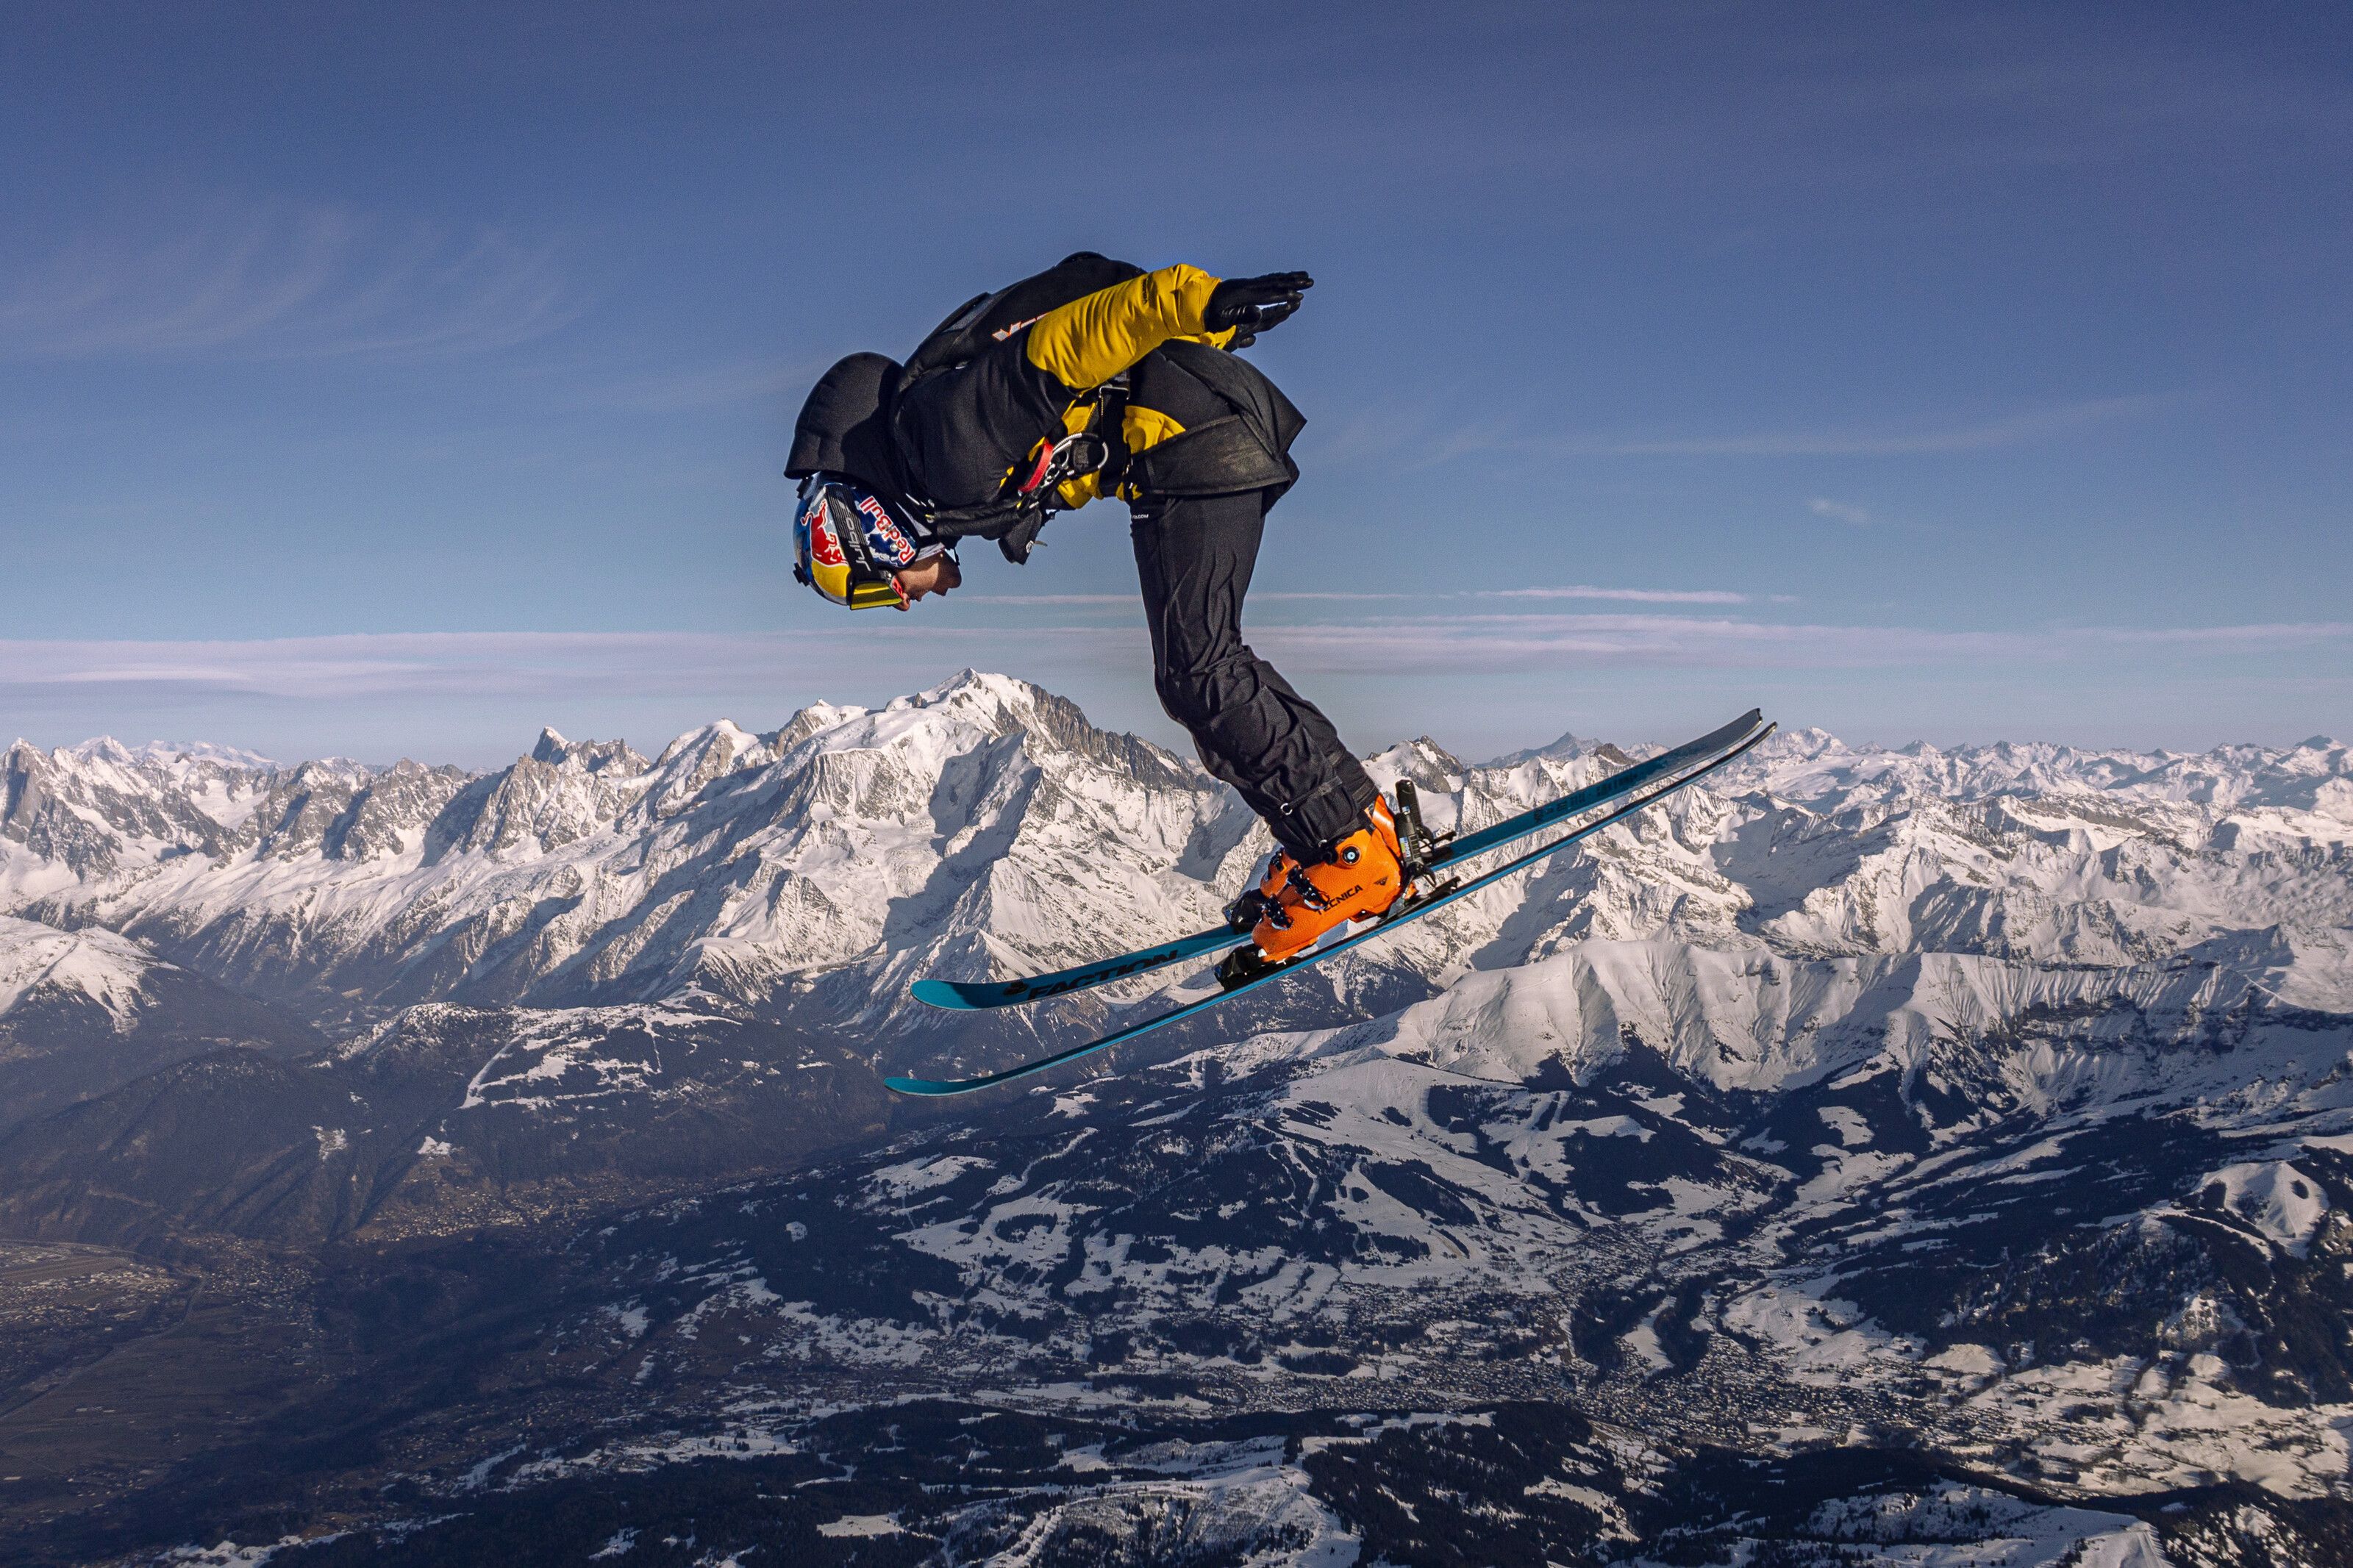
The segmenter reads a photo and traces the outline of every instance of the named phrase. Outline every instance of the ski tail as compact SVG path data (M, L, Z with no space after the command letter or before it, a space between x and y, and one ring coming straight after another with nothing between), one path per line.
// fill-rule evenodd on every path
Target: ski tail
M1247 942L1248 934L1221 927L1132 953L1049 973L1011 980L967 983L923 978L913 983L911 991L915 999L934 1006L953 1010L985 1010L1030 1002L1087 989Z

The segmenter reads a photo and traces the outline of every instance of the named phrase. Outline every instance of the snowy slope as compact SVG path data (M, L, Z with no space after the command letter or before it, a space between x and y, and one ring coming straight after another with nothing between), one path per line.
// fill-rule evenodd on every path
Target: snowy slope
M100 928L71 932L13 918L0 916L0 1018L30 997L38 1000L45 994L79 999L100 1009L118 1029L133 1023L143 981L159 962L139 944Z
M100 927L69 931L0 915L0 1129L107 1092L175 1061L220 1049L247 1048L283 1051L316 1047L317 1039L300 1025L202 977L160 961L141 944Z

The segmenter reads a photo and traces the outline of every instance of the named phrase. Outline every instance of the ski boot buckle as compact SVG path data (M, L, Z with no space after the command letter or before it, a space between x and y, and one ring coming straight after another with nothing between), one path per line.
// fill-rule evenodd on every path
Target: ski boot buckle
M1225 908L1224 915L1229 927L1231 931L1248 932L1262 921L1277 930L1287 929L1291 922L1290 915L1283 910L1278 900L1270 897L1256 886L1247 889Z

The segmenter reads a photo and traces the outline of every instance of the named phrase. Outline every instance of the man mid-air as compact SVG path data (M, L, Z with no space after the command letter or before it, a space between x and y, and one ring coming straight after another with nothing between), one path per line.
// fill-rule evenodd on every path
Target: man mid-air
M1295 312L1313 279L1300 272L1221 280L1186 264L1149 271L1082 252L1046 272L969 302L926 339L903 366L879 354L854 354L830 368L809 396L797 424L786 475L802 481L796 519L797 577L830 601L852 609L909 606L961 585L956 547L966 537L995 541L1009 561L1025 562L1048 515L1113 495L1127 502L1161 704L1192 736L1205 767L1240 793L1282 846L1261 881L1228 908L1233 928L1252 932L1243 970L1294 955L1342 921L1380 916L1405 884L1396 824L1377 788L1324 715L1242 641L1240 617L1268 510L1299 476L1287 453L1304 419L1271 381L1234 353Z

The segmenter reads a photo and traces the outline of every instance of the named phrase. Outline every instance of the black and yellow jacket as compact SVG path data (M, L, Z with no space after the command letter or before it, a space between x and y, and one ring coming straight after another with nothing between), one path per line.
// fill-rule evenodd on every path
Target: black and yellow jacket
M927 338L903 366L874 354L853 355L829 370L802 411L788 474L834 470L902 498L943 537L999 537L1015 521L1003 504L1018 470L1027 473L1044 450L1066 437L1100 426L1105 407L1117 407L1116 429L1098 429L1115 455L1102 470L1075 475L1056 488L1052 506L1071 510L1106 493L1205 494L1287 485L1297 477L1286 452L1304 420L1269 380L1225 350L1233 333L1207 331L1201 318L1219 279L1183 263L1150 271L1082 252L1046 272L968 303ZM1192 431L1145 401L1105 390L1154 352L1164 352L1212 389L1235 413Z

